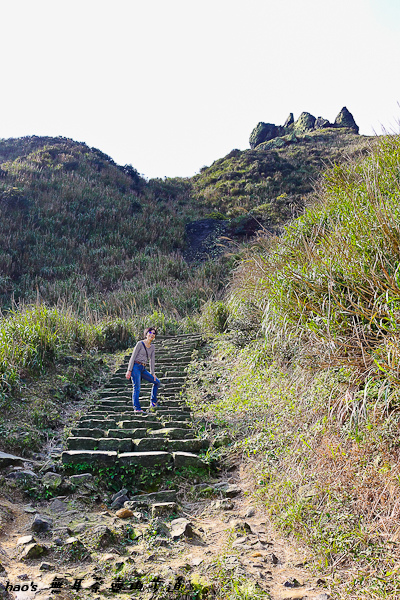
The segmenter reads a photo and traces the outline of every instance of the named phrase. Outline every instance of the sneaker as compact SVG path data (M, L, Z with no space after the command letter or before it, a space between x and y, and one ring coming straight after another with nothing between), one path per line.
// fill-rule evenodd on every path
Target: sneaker
M158 403L156 402L152 402L151 400L151 408L154 408L158 407Z
M142 409L134 409L134 413L139 413L143 415L144 415L148 414Z

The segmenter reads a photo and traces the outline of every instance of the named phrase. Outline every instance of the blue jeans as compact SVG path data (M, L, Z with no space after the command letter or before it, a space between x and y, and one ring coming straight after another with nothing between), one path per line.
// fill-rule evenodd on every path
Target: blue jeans
M141 410L141 406L139 400L141 381L142 378L149 382L153 382L153 385L151 395L151 403L156 405L157 401L157 397L158 389L160 385L160 381L157 377L154 381L154 377L147 371L143 365L136 363L134 363L131 375L131 378L133 386L132 400L134 409Z

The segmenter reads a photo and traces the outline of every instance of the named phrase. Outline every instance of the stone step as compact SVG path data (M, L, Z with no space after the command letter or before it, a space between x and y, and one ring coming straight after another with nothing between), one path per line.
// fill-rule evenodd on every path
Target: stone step
M109 428L116 425L115 420L111 419L81 419L77 425L79 429L83 428L84 429L103 429L106 424L108 429Z
M164 451L151 451L147 452L139 452L121 453L118 457L118 461L121 466L137 466L150 468L156 466L160 467L172 465L173 461L173 455Z
M154 430L163 428L161 422L152 420L153 421L148 421L144 418L138 420L126 420L118 422L118 428L123 429L134 429L140 427Z
M175 420L170 420L170 421L162 419L161 424L162 422L162 428L191 428L191 422L189 421Z
M79 437L71 437L67 439L67 450L100 450L113 451L128 452L132 450L132 438L101 438Z
M142 428L128 429L110 429L105 432L107 437L113 438L124 439L130 439L130 440L146 436L147 432L147 427L140 427Z
M80 436L94 438L100 438L104 437L105 433L105 429L93 428L78 428L76 427L71 429L71 432L72 436Z
M69 450L62 453L62 460L63 464L84 464L86 463L92 465L111 466L115 465L119 454L115 451L106 451L84 450Z
M171 440L163 438L142 438L140 439L132 439L133 451L159 451L174 452L179 451L197 453L204 449L204 445L203 440L194 439L176 440Z
M164 428L160 427L159 429L151 430L147 432L148 437L162 437L166 439L177 440L185 439L189 439L193 437L193 433L189 430L185 428Z

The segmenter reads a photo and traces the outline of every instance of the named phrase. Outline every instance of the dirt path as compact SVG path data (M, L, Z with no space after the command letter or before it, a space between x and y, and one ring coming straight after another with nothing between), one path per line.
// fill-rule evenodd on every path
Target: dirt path
M99 499L93 503L93 491L55 498L49 501L25 503L21 497L2 497L0 501L2 520L0 561L5 569L0 578L2 585L19 586L19 591L14 591L7 597L21 600L55 598L52 588L55 576L66 581L57 598L89 598L94 595L90 586L101 580L97 596L108 595L119 573L123 579L132 575L132 570L145 580L157 573L163 581L181 577L187 582L200 578L214 584L217 590L228 586L230 581L239 582L269 594L272 599L314 599L325 600L329 597L316 576L311 575L304 566L307 560L306 554L287 540L280 539L273 531L265 514L251 499L251 483L242 467L233 473L227 474L220 480L240 488L238 495L233 498L201 498L201 491L206 484L189 485L183 490L177 516L187 518L194 531L191 537L180 536L174 540L169 539L162 530L151 530L152 522L147 511L136 511L131 518L121 519ZM35 559L23 559L22 555L27 543L18 545L19 538L32 535L36 541L50 550L47 554ZM53 525L48 533L34 533L31 529L33 518L36 513L52 518ZM68 548L66 535L79 540L90 550L87 556L77 560ZM127 543L123 533L134 527L140 535L134 543ZM71 588L80 577L85 588L79 591L79 596ZM142 591L140 598L158 598L156 593ZM112 594L124 599L131 596L121 590ZM107 532L114 532L116 537L107 539ZM169 595L172 599L185 596Z

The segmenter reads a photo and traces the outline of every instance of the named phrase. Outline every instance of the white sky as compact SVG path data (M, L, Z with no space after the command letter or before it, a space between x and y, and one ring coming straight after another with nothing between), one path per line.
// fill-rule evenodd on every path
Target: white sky
M190 176L234 148L247 149L250 132L259 121L283 124L290 111L297 118L303 110L333 120L344 105L351 111L363 134L381 133L382 127L398 131L400 115L400 0L56 0L0 0L1 35L0 44L2 90L0 96L0 138L30 135L66 136L99 148L120 164L131 164L147 177Z

